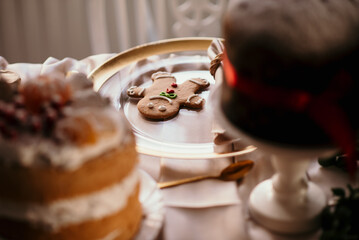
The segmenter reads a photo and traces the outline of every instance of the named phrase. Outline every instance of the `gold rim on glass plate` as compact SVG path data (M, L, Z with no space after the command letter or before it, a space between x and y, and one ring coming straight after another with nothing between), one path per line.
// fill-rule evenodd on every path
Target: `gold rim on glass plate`
M136 146L136 150L138 153L156 157L161 157L175 159L191 160L202 159L208 159L225 158L234 157L250 153L256 150L257 148L251 145L241 150L224 153L214 153L216 152L208 153L180 153L164 152L147 148L142 146Z
M183 51L190 51L207 50L214 38L199 38L178 38L170 39L154 42L149 43L138 46L122 52L108 60L98 67L91 72L88 77L93 81L94 85L94 90L98 91L105 82L116 73L124 67L134 62L144 59L153 55L158 55L162 54L178 52Z
M120 53L108 60L98 67L93 70L88 76L93 82L95 91L98 91L106 81L123 68L130 64L154 55L166 54L171 53L185 51L206 51L215 38L197 37L193 38L176 38L143 44ZM141 146L137 146L136 148L139 153L152 156L179 159L211 159L237 156L249 153L254 151L257 148L253 146L248 146L248 147L239 151L224 153L178 153L166 152L155 150Z

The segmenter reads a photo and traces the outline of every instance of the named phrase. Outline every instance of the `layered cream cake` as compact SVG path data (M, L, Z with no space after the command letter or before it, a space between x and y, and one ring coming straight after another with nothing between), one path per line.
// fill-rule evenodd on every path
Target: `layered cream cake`
M139 227L142 214L139 199L139 176L136 170L137 158L134 137L119 112L112 108L110 102L92 90L92 85L84 74L74 73L62 78L54 78L43 76L21 83L14 73L2 71L0 75L0 218L0 239L132 239Z

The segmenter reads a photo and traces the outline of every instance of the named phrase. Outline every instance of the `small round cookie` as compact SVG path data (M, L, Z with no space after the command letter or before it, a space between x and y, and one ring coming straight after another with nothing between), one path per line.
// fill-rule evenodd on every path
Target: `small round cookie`
M138 102L137 107L140 113L147 118L157 120L163 120L175 116L178 112L181 106L198 109L203 107L205 100L196 93L201 90L206 88L210 85L208 80L199 78L193 78L188 80L181 84L177 84L174 76L167 72L157 72L151 76L153 83L149 88L145 88L134 86L130 87L127 91L128 96L136 98L143 98Z

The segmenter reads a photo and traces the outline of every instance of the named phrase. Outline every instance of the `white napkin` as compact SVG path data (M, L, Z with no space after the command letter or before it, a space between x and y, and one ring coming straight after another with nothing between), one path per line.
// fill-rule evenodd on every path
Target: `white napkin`
M162 190L165 202L165 205L169 206L193 208L199 208L235 204L239 203L239 199L237 190L237 186L235 182L225 182L218 180L203 180L201 181L182 185ZM170 181L194 176L205 175L218 175L222 169L232 162L228 159L200 160L185 160L163 159L162 166L161 181Z
M170 240L244 240L248 239L244 223L241 217L243 215L240 203L239 204L222 207L204 208L195 209L191 208L166 208L165 226L163 234L163 239ZM258 238L254 240L263 240L266 238Z
M114 55L115 54L102 54L98 55L91 56L81 60L77 60L72 58L65 58L60 60L52 57L50 57L43 63L35 64L23 63L19 63L9 64L5 59L0 56L0 68L11 70L17 72L20 76L23 81L34 78L41 74L48 75L65 75L71 71L77 71L85 74L89 74L92 70Z
M0 57L0 70L2 70L6 69L6 68L8 64L8 63L5 58L4 59L1 55Z
M238 186L236 182L226 182L218 180L214 180L210 179L181 185L170 188L161 189L165 205L169 207L194 208L204 208L237 204L239 204ZM157 182L171 181L196 176L209 175L214 176L219 175L220 171L234 161L232 158L211 159L193 160L189 160L158 158L144 155L140 155L140 168L148 172ZM249 153L242 156L242 159L250 159ZM223 149L227 149L229 145L225 145Z

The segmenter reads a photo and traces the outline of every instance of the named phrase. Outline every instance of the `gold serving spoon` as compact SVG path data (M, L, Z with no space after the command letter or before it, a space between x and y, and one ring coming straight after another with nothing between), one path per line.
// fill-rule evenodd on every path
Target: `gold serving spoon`
M241 160L243 161L236 162L231 164L222 170L220 174L217 176L206 175L204 176L199 176L171 181L158 183L158 187L161 189L175 186L183 184L188 183L194 182L207 179L216 179L226 181L233 181L238 180L244 177L252 168L254 164L254 162L250 160Z

